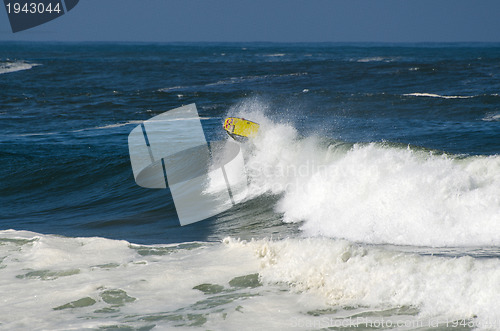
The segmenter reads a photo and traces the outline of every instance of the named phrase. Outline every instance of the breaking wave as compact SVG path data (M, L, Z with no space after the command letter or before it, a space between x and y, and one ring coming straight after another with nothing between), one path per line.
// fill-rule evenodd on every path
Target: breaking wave
M411 93L407 94L404 94L404 96L423 97L437 98L448 99L466 99L473 98L476 96L458 96L448 95L450 96L436 94L428 93Z
M246 145L248 157L246 165L250 179L250 190L253 195L272 194L281 196L275 210L283 214L284 222L299 222L304 235L340 238L358 242L424 246L500 246L500 155L468 157L438 153L420 148L384 143L362 143L350 144L315 136L301 137L292 125L273 122L257 111L259 105L244 105L234 111L246 118L251 118L262 124L260 134Z
M0 62L0 74L10 73L24 70L28 70L36 66L38 66L41 64L31 63L27 63L23 61L8 61L4 62Z

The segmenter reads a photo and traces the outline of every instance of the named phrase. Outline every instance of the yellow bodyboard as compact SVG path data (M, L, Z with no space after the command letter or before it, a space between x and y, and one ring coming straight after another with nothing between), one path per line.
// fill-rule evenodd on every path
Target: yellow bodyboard
M223 127L230 136L235 139L238 140L242 138L248 138L255 137L259 129L259 124L242 118L230 117L225 119Z

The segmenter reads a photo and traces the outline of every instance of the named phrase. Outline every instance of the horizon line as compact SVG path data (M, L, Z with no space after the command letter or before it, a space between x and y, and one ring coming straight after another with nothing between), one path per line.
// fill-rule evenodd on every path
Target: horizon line
M500 41L135 41L113 40L80 40L76 41L66 40L4 40L0 39L0 43L24 43L65 44L75 44L79 43L84 44L281 44L285 45L302 44L348 44L352 45L357 44L398 45L434 45L438 44L442 45L473 44L500 44Z

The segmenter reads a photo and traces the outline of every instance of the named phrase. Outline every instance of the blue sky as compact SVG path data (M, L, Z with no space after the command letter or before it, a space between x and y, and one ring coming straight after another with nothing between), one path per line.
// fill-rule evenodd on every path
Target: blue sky
M283 0L80 0L79 4L71 11L59 18L40 26L21 32L12 34L5 9L0 7L0 40L31 41L85 41L194 42L198 41L247 42L259 41L280 42L500 42L500 0Z

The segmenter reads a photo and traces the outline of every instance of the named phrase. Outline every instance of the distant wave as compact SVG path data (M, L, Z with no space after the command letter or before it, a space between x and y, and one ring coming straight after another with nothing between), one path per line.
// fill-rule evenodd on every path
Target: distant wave
M61 133L59 132L34 132L36 133L32 133L16 134L15 134L11 136L18 137L23 137L40 136L55 135Z
M352 59L352 61L355 61L360 63L377 62L393 62L398 60L398 58L396 57L365 57L367 58L356 59Z
M296 72L298 73L281 74L261 75L249 76L231 77L220 80L215 82L204 84L188 86L175 86L171 87L161 88L156 91L160 92L169 92L189 90L199 90L201 89L224 85L230 85L263 80L280 78L293 77L307 75L307 73L303 72Z
M491 113L493 114L489 114L482 119L484 121L492 122L495 121L500 121L500 113Z
M130 125L138 125L144 122L142 120L130 120L132 121L104 125L100 126L96 126L79 129L69 131L53 132L37 132L31 133L15 134L11 136L18 137L42 136L54 135L68 133L75 133L87 131L98 130L105 130L118 128ZM202 120L212 119L212 117L200 117L201 121ZM178 119L174 121L181 121L184 119Z
M266 54L262 56L269 57L282 57L287 55L283 53L276 53L274 54Z
M190 88L189 86L172 86L174 87L161 88L156 91L160 92L167 92L183 90Z
M92 130L97 130L110 129L117 128L129 125L136 125L140 124L144 122L143 120L131 120L131 121L119 123L111 124L100 126L93 127L75 130L70 132L78 132ZM172 119L170 120L161 120L164 121L182 121L187 119ZM200 117L200 119L205 120L210 119L213 117Z
M41 64L31 63L27 63L23 61L16 61L12 62L9 61L5 62L0 62L0 74L10 73L24 70L28 70L36 66L38 66Z
M144 121L140 120L134 120L130 121L121 123L109 124L107 125L94 127L82 129L71 131L72 132L78 132L90 130L96 130L107 129L116 128L128 125L135 124L140 124Z
M271 75L253 76L233 77L226 79L221 80L214 83L207 84L204 86L226 85L231 84L235 84L250 81L256 81L275 78L291 77L296 76L306 75L306 73L292 73L288 74L284 74L280 75L275 74Z
M475 96L448 96L436 94L428 93L410 93L406 94L403 94L403 96L423 97L439 98L446 99L467 99L477 97Z
M79 132L94 130L101 130L117 128L129 125L136 124L140 124L144 121L140 120L133 120L131 121L125 122L105 125L101 126L97 126L67 131L66 132L76 133ZM59 132L36 132L32 133L16 134L12 136L14 136L18 137L41 136L55 135L57 134L66 133L63 131Z

